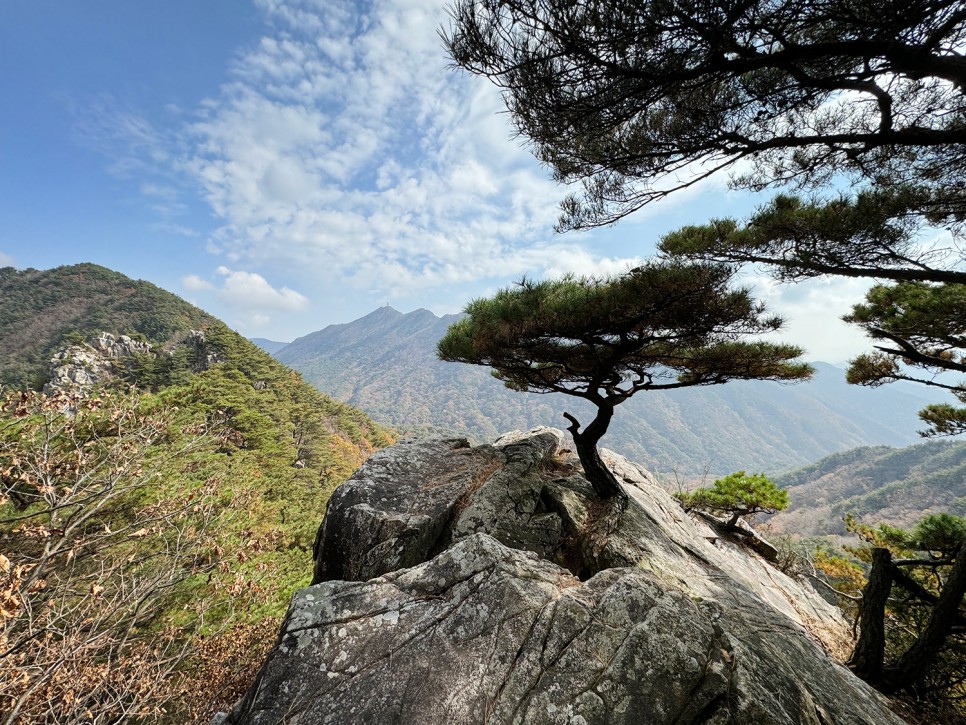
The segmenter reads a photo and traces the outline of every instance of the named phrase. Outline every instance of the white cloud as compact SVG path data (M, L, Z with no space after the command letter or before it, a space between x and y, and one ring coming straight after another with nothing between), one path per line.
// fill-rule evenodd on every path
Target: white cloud
M215 272L224 277L223 285L218 291L218 296L236 308L264 311L264 310L297 311L305 309L309 303L308 298L298 292L285 287L275 290L261 274L241 271L233 271L221 265Z
M625 260L606 259L587 251L572 238L554 238L551 231L562 192L524 148L513 142L498 91L483 80L447 71L447 61L436 31L446 18L439 0L335 0L323 4L309 0L258 0L276 30L234 64L232 82L206 104L190 133L193 150L184 166L202 186L205 197L223 223L209 247L234 265L303 275L328 282L347 282L359 289L398 294L459 283L547 271L619 268Z
M593 277L618 275L629 271L643 262L643 258L638 257L626 259L620 258L597 257L582 249L559 250L544 271L548 277L560 277L566 274L570 273L580 276L589 276Z
M840 364L870 348L870 342L859 327L843 322L840 318L851 311L853 305L863 300L865 293L874 282L865 279L845 278L818 278L794 284L781 284L769 277L745 274L741 282L752 286L756 297L765 301L770 311L780 315L787 321L784 329L774 337L805 348L805 359Z
M5 267L9 266L12 267L16 266L15 262L13 257L1 251L0 252L0 267Z
M190 291L197 291L210 290L214 288L214 285L206 280L195 274L192 274L182 277L181 282L184 288Z

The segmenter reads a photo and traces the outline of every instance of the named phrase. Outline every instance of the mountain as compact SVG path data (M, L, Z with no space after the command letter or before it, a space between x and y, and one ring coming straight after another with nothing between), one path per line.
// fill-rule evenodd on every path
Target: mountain
M200 328L217 321L211 315L148 282L133 280L119 273L94 264L80 264L45 270L28 269L19 271L12 267L0 268L0 385L14 388L41 387L45 379L49 360L70 333L73 340L83 340L103 331L137 335L150 342L159 343L170 339L176 332Z
M249 338L249 340L263 350L270 354L274 354L290 343L269 340L264 338Z
M0 396L0 600L9 660L0 671L0 711L18 710L22 722L140 721L205 722L246 688L293 591L308 584L316 529L331 492L375 450L393 442L390 434L358 410L325 395L220 321L161 289L87 263L48 271L2 269L2 308L11 316L0 320L0 378L9 384L24 380L37 387L49 381L46 394L6 388ZM57 638L36 638L36 631L57 632ZM53 381L44 380L49 369L58 373Z
M807 535L844 534L843 516L850 513L871 524L886 523L902 527L910 526L925 514L943 512L966 517L966 442L934 441L899 449L881 446L859 448L829 456L813 464L776 478L775 482L789 492L790 508L770 519L769 525L772 531Z
M843 371L819 362L815 378L810 383L788 386L762 381L734 382L726 385L638 394L619 408L603 444L661 473L693 477L708 472L716 475L742 469L776 472L807 464L830 453L875 444L902 446L917 441L918 411L926 401L902 391L885 388L874 390L846 385ZM297 339L277 352L276 356L322 390L363 410L375 419L412 432L441 432L465 434L487 440L504 431L543 425L563 426L562 410L571 412L584 422L593 416L588 404L568 396L525 394L507 390L483 368L437 361L434 346L457 316L438 317L424 308L404 315L387 305L352 323L334 325Z

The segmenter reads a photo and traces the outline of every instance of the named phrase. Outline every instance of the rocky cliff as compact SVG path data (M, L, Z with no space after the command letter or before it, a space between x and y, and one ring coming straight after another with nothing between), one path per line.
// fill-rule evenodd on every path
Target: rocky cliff
M503 437L493 445L470 447L462 440L407 441L374 454L333 496L316 540L315 584L295 594L275 646L250 690L222 723L737 723L882 724L902 722L879 696L837 662L849 630L835 609L804 584L795 582L705 522L692 519L643 470L612 454L605 457L631 497L625 510L595 499L558 430L539 429Z
M205 349L205 332L196 330L177 333L165 346L154 346L147 342L135 340L125 335L116 336L110 333L102 332L90 338L86 343L69 345L56 352L50 361L44 392L50 393L59 389L84 394L96 385L127 375L134 358L138 356L172 357L180 350L190 351L195 362L193 370L198 372L223 359Z

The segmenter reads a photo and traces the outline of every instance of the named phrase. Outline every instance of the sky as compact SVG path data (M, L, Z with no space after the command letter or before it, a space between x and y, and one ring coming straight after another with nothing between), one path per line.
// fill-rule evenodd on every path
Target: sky
M0 121L0 265L40 269L91 261L170 290L219 317L246 336L288 341L331 324L349 322L387 303L404 312L421 307L446 315L519 279L621 272L649 257L662 233L722 216L745 217L768 198L728 189L726 177L712 179L646 208L614 226L585 233L554 234L552 227L568 189L555 184L512 128L496 87L450 67L437 31L449 21L442 0L6 0L0 6L0 77L5 94ZM784 339L805 347L807 359L841 363L868 347L863 335L837 319L861 299L868 282L840 279L781 286L752 269L744 281L788 321Z

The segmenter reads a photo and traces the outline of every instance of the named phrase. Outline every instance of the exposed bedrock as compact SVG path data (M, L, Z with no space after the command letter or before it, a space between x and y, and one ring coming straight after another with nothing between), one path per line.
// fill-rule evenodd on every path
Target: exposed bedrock
M544 428L502 437L494 444L470 448L463 439L405 442L376 453L333 495L317 538L315 584L295 594L276 644L252 688L225 720L235 723L735 723L884 724L901 722L882 698L834 660L850 634L838 612L806 584L792 580L737 542L691 517L640 468L609 452L603 457L630 494L625 510L597 500L558 430Z

